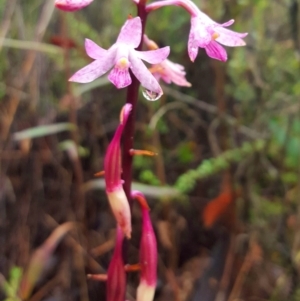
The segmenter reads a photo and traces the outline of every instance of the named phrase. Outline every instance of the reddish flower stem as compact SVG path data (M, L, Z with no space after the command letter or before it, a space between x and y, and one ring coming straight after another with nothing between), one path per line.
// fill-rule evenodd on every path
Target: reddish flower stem
M133 146L133 142L135 127L135 121L136 111L138 96L139 87L140 83L133 74L131 71L132 83L127 90L127 94L126 103L132 104L132 110L126 125L124 129L123 136L123 150L122 167L123 175L122 177L124 181L123 187L128 200L131 206L132 202L131 195L132 171L133 156L129 151L134 148ZM147 17L146 6L146 1L141 0L137 5L137 15L141 18L142 26L142 35L143 37ZM140 44L136 50L141 50L143 45L143 40L142 38Z

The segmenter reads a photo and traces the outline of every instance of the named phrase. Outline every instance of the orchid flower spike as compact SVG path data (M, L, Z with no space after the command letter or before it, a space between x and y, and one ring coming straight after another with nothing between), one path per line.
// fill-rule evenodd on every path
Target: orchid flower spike
M94 0L55 0L55 6L59 9L70 12L74 11L79 10L89 5Z
M109 74L108 78L118 89L123 88L131 84L132 82L129 71L129 67L143 87L151 94L158 96L153 98L153 100L158 98L163 93L159 84L155 78L143 63L142 60L146 61L151 64L157 64L163 61L169 55L170 49L168 46L160 49L149 51L139 51L135 50L140 43L142 35L142 25L140 17L136 17L127 20L122 28L115 44L114 44L107 50L100 47L92 41L87 38L85 42L85 48L88 55L95 60L95 61L75 73L69 80L74 82L85 83L91 82L113 68Z
M141 192L137 191L132 191L132 198L138 200L141 206L143 222L142 220L142 235L140 245L140 283L137 290L137 301L152 301L154 297L156 285L157 277L157 244L156 239L150 217L149 212L149 208L146 200L144 196Z
M108 147L104 160L105 181L106 185L106 191L112 211L115 217L118 224L121 228L127 238L131 238L131 216L129 204L122 185L121 174L121 151L120 147L121 137L129 115L132 108L132 104L125 104L121 112L121 120L120 124L117 129L113 138Z
M113 255L111 260L109 266L107 274L106 293L106 301L124 301L125 292L126 286L126 276L123 259L122 253L123 235L122 229L118 226L116 236L116 243Z
M155 1L147 6L147 12L155 10L163 6L174 5L184 7L191 16L191 27L188 42L188 51L191 61L195 60L198 54L198 48L204 48L209 57L222 61L227 61L227 54L225 49L220 44L231 47L245 46L243 38L247 36L247 33L238 33L224 28L233 24L235 20L230 20L222 24L217 23L211 19L205 14L190 0L165 0L163 1Z
M179 86L183 86L190 87L191 85L186 79L185 77L186 73L184 70L184 66L181 65L173 62L167 59L164 60L164 61L159 64L154 65L149 69L154 76L158 81L161 79L168 84L174 83L175 84ZM152 40L151 40L146 36L148 35L144 35L144 42L149 50L158 49L158 45Z

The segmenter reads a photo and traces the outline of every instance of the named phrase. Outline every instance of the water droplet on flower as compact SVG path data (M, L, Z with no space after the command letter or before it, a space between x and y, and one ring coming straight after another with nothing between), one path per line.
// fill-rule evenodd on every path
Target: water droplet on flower
M142 93L143 95L147 100L154 101L158 100L162 95L164 93L159 93L152 91L151 91L147 89L143 89Z

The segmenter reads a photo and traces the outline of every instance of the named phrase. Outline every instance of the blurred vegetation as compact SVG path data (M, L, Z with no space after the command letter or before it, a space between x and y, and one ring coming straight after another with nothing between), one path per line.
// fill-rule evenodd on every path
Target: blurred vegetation
M167 7L150 14L146 29L148 36L162 46L171 45L170 59L185 66L191 88L164 86L164 95L158 102L148 102L140 95L137 113L135 148L154 151L159 154L153 158L138 156L134 158L134 183L149 197L155 228L158 235L160 260L156 300L299 300L300 246L299 228L300 162L300 19L299 0L194 0L196 4L213 19L221 23L234 18L233 30L249 33L246 48L227 48L228 63L210 60L201 49L195 63L189 62L186 47L190 25L188 14L178 7ZM29 300L97 300L105 298L105 284L86 281L86 273L105 273L111 255L115 226L104 192L103 180L94 180L93 174L103 169L103 156L118 122L119 111L125 100L126 91L116 89L103 77L90 84L70 84L67 80L73 72L90 62L84 51L84 39L89 38L107 50L115 40L128 14L136 15L134 4L128 0L96 0L84 10L74 13L64 13L54 10L52 0L3 0L0 4L0 167L0 300L20 300L20 283L35 251L39 250L58 226L68 221L78 221L80 226L57 246L47 263L47 271L38 276ZM130 264L137 262L140 228L140 216L133 207L134 234L128 251ZM128 276L128 300L134 300L138 275ZM211 227L204 226L205 219L213 220ZM213 280L217 283L213 290L207 283ZM207 264L209 257L215 264Z

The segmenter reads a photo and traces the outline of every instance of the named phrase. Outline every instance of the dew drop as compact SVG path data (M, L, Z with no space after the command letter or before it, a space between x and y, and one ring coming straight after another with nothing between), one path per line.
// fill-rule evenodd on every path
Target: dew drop
M142 93L143 95L147 100L154 101L158 100L162 95L164 93L159 93L151 91L147 89L143 89Z

